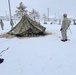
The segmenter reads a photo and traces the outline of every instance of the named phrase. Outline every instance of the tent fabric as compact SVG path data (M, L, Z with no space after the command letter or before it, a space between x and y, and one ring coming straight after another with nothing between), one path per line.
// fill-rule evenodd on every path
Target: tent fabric
M15 35L20 35L25 36L29 34L39 34L44 33L44 32L46 28L42 26L37 22L32 20L33 19L30 19L28 15L24 15L18 24L12 29L8 32L8 34Z

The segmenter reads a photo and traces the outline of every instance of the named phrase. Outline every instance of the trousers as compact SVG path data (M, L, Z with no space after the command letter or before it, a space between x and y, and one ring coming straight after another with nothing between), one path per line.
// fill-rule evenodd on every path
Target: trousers
M68 39L67 38L67 29L63 29L61 30L62 40Z

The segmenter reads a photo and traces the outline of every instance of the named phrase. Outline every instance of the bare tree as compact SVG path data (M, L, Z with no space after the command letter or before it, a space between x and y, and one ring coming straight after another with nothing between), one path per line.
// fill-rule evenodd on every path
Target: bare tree
M46 19L47 21L47 17L46 14L43 14L44 24L47 24Z
M59 25L61 25L61 19L59 19Z
M30 18L34 20L38 19L39 22L40 17L39 12L38 12L34 9L33 8L31 12L29 12L29 14Z
M36 16L38 20L39 23L40 21L40 16L38 11L36 15Z
M27 10L24 9L28 8L22 4L24 3L20 2L19 7L18 6L16 12L15 10L16 14L14 15L22 17L23 16L26 14L27 14Z

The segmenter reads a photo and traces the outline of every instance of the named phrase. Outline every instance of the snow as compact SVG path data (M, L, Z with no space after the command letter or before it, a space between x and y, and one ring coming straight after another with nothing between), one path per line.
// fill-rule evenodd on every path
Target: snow
M75 25L71 25L70 28L72 32L72 34L71 34L69 29L67 32L69 41L65 42L61 42L61 36L60 29L61 25L55 24L51 24L49 23L44 25L43 22L41 23L45 28L46 26L46 32L52 33L49 35L37 37L19 38L15 38L17 37L9 39L5 38L0 38L0 53L2 50L6 50L9 46L9 49L1 54L0 58L4 58L4 62L1 64L0 65L0 75L76 75L76 48L75 50L76 44L76 35L75 37L76 31L76 27ZM4 22L4 30L1 30L0 28L0 34L2 34L8 32L10 29L9 21L7 22L8 21Z

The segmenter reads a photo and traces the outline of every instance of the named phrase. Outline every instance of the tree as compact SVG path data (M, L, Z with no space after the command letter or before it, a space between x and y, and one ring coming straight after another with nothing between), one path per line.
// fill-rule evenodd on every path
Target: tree
M29 12L29 14L30 18L34 20L38 19L39 22L40 17L39 12L38 12L34 9L33 8L31 12Z
M59 25L61 25L61 19L59 19Z
M43 14L44 24L47 24L46 19L47 21L47 17L46 14Z
M24 3L20 2L19 7L15 7L18 9L15 11L17 13L14 15L22 17L23 16L26 14L27 14L27 10L24 9L28 8L22 4Z

